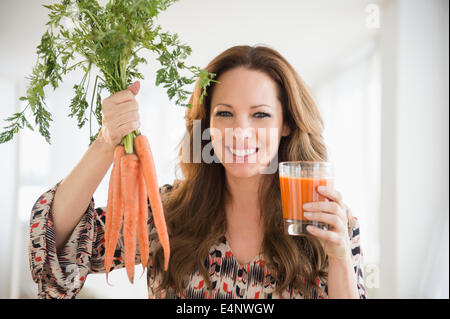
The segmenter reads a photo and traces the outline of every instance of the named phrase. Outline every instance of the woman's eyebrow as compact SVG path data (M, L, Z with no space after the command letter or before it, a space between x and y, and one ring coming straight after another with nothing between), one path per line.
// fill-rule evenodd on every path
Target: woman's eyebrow
M265 104L257 104L259 105L254 105L250 107L251 109L263 106L270 107L272 106ZM233 108L233 106L228 104L222 103L218 103L214 106L216 107L220 105L222 105L228 107Z

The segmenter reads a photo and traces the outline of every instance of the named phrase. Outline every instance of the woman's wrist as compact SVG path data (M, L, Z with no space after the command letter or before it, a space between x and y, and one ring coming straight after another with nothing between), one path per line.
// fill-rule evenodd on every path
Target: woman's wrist
M344 257L329 257L328 260L329 270L328 272L329 298L343 298L348 299L359 298L359 294L357 288L356 274L354 272L352 260L350 256Z
M115 147L109 143L107 143L103 137L102 132L101 130L97 138L93 143L92 146L96 149L104 154L109 155L113 154L114 152Z
M352 265L352 261L350 256L340 257L328 256L328 262L330 265L347 266Z

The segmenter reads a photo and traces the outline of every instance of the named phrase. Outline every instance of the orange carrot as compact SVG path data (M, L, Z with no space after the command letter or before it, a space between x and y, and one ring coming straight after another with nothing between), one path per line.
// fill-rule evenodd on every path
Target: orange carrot
M138 198L139 190L139 158L134 154L127 154L121 158L121 185L122 201L124 209L124 216L123 233L125 253L125 266L130 282L133 283L134 279L134 270L136 250L136 230L139 211L139 202Z
M164 251L164 270L168 269L170 254L170 246L168 233L162 204L157 179L156 170L152 154L148 140L144 135L139 135L134 140L135 149L140 161L142 170L144 176L151 207L152 208L153 216L159 239Z
M109 184L108 195L106 211L105 216L105 227L104 236L105 244L104 242L105 252L105 257L108 253L108 246L111 226L112 222L113 212L113 196L114 178L113 180L114 171L116 168L114 164L113 165L113 170L112 168Z
M142 171L141 164L140 162L139 175L139 213L137 229L138 231L139 246L142 266L144 272L147 265L149 256L149 242L147 222L148 222L148 205L147 198L148 196L145 183L144 177Z
M114 162L111 174L110 188L112 188L112 215L107 215L106 218L111 220L106 222L105 237L105 258L104 262L107 276L108 277L118 239L120 234L120 230L122 225L123 212L121 194L121 176L120 167L121 159L125 153L125 148L121 145L117 145L114 151Z

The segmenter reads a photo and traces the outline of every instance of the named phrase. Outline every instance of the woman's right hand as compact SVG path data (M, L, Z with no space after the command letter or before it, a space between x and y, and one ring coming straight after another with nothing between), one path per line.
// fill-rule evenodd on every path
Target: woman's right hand
M140 82L136 81L127 89L116 93L103 100L102 105L102 126L98 137L103 142L113 149L122 141L123 137L132 132L140 127L139 107L135 97L139 91L140 87Z

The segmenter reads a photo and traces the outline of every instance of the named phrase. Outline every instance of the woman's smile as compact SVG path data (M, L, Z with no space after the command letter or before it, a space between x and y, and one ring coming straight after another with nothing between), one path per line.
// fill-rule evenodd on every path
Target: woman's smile
M255 159L257 153L259 149L257 148L236 149L228 146L226 146L226 148L233 156L233 162L236 162L247 161L251 159Z

